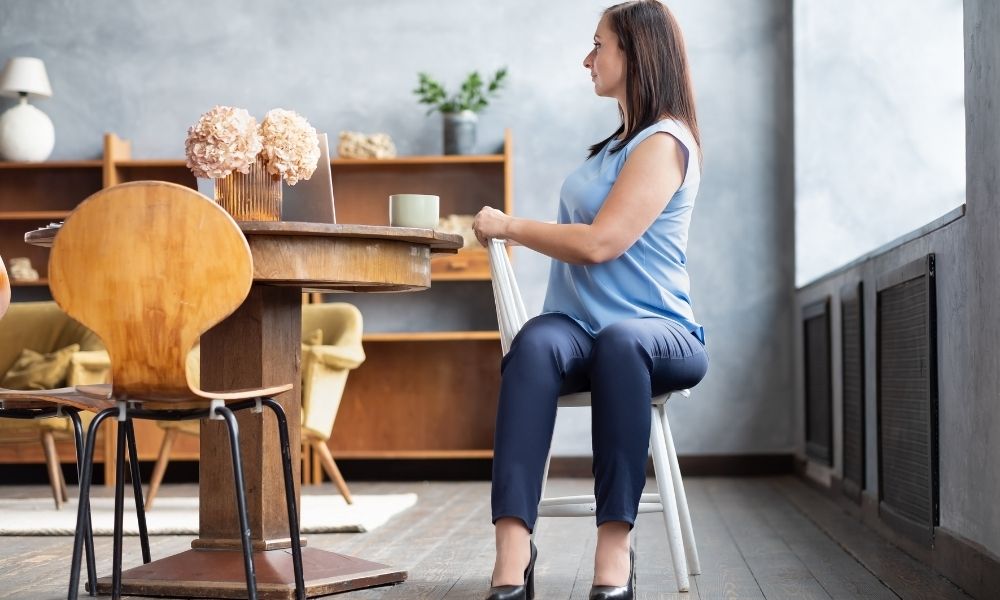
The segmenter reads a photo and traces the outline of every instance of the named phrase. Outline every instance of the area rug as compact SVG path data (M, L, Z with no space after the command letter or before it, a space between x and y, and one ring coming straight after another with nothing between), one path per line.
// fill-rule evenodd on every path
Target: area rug
M371 531L417 503L417 494L353 495L354 504L348 505L340 495L302 495L301 500L301 529L303 533L334 533ZM27 499L0 499L0 535L74 535L78 503L73 499L60 510L55 510L51 497ZM152 535L198 535L198 499L189 497L161 497L157 498L154 509L146 514L148 531ZM94 535L112 535L114 522L114 498L92 498L91 503ZM133 499L126 493L123 528L126 535L138 535L138 527Z

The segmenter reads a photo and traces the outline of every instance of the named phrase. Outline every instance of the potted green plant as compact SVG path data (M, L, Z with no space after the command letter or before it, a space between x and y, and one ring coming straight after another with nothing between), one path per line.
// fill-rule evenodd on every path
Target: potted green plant
M490 100L497 95L506 81L507 67L501 67L487 83L477 71L470 73L456 93L449 95L443 85L426 73L422 72L418 73L418 87L412 91L417 95L419 103L429 105L428 115L436 110L442 112L444 135L444 153L465 155L475 153L476 137L477 113L487 107Z

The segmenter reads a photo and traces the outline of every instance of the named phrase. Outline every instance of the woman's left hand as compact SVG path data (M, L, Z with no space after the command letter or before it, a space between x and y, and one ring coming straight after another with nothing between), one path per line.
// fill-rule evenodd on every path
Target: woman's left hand
M487 206L482 208L475 217L473 225L473 230L477 238L481 245L487 246L488 240L492 238L506 238L508 231L508 226L512 218L501 211L491 207Z

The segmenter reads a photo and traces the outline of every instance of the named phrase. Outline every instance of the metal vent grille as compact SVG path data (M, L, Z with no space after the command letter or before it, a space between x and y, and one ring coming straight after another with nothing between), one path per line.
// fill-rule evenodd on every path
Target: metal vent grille
M805 362L806 453L810 458L827 465L832 464L832 413L830 351L829 301L825 300L803 308L803 315Z
M862 283L846 287L841 293L843 405L842 435L843 441L843 487L845 494L859 502L865 485L865 422L864 337L862 305Z
M911 537L929 542L933 539L933 528L938 522L936 341L935 336L934 257L931 255L879 279L877 298L878 336L877 382L878 386L880 514L889 523Z

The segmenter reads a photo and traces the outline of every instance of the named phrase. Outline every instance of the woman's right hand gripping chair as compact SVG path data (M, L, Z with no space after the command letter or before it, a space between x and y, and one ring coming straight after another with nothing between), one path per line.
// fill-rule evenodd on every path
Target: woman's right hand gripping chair
M361 343L363 327L362 315L356 307L347 303L321 303L303 305L302 320L303 343L302 374L302 448L312 447L325 472L336 485L348 504L352 503L350 492L330 452L327 442L330 438L349 372L360 365L366 359Z

